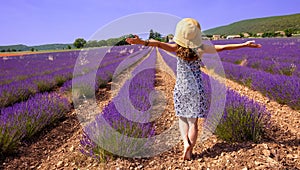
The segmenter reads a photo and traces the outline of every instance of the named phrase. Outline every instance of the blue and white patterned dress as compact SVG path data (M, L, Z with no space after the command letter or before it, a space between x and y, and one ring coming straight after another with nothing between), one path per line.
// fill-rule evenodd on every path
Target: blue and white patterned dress
M200 59L192 61L187 61L177 57L177 77L175 86L174 91L174 103L176 115L179 116L189 118L201 118L205 117L205 115L207 108L207 101L205 96L203 83L201 74L200 65L201 61Z

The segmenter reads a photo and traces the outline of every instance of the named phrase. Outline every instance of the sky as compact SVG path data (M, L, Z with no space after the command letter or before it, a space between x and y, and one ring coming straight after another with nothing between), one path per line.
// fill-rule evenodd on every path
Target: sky
M76 38L83 38L87 40L97 40L120 36L129 33L146 35L151 28L155 31L165 34L174 33L176 24L181 18L190 17L194 18L199 21L203 31L212 28L225 25L242 20L249 19L273 16L286 15L300 13L300 0L286 0L282 1L270 0L180 0L149 0L145 1L141 0L76 0L2 0L0 8L0 45L11 45L15 44L36 45L55 43L73 43Z

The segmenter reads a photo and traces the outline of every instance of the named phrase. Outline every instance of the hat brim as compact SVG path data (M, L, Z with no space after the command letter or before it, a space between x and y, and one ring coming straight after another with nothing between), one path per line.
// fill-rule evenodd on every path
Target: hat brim
M200 30L195 37L195 38L190 40L186 39L183 37L174 36L173 39L174 42L183 47L188 48L196 48L202 45L202 35Z

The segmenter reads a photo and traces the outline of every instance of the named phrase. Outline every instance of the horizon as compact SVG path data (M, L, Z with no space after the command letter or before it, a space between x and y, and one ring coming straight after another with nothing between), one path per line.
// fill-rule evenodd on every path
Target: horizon
M17 45L36 46L48 44L72 44L76 38L83 38L88 41L99 30L111 25L115 22L130 16L149 14L163 14L181 18L188 17L192 17L199 21L203 31L214 28L227 25L244 20L277 16L299 14L300 1L296 2L292 0L285 1L284 5L268 0L261 1L255 0L245 6L248 1L238 0L234 0L230 3L219 0L214 2L208 1L199 1L193 0L189 1L177 0L174 1L168 0L161 2L157 1L143 2L132 0L125 1L113 0L109 2L101 2L93 0L88 0L83 3L75 3L69 0L63 2L56 0L46 0L41 2L30 0L31 1L19 0L7 1L2 3L2 13L0 19L2 25L0 28L0 46L4 46ZM154 31L173 34L176 22L166 20L157 26L152 26ZM105 39L121 37L124 27L118 27L108 30L105 35L101 35ZM149 26L147 27L133 23L132 25L128 24L129 28L127 32L135 33L134 30L140 30L144 33L148 32Z

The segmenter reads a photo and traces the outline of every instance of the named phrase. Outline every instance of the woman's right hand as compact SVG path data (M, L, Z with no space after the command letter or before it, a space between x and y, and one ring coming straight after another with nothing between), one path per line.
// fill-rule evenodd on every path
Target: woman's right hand
M126 38L126 42L130 44L143 44L143 41L136 35L134 35L134 38Z
M248 41L244 43L243 44L247 47L256 48L260 48L263 46L260 44L256 44L254 40L250 40L252 41Z

